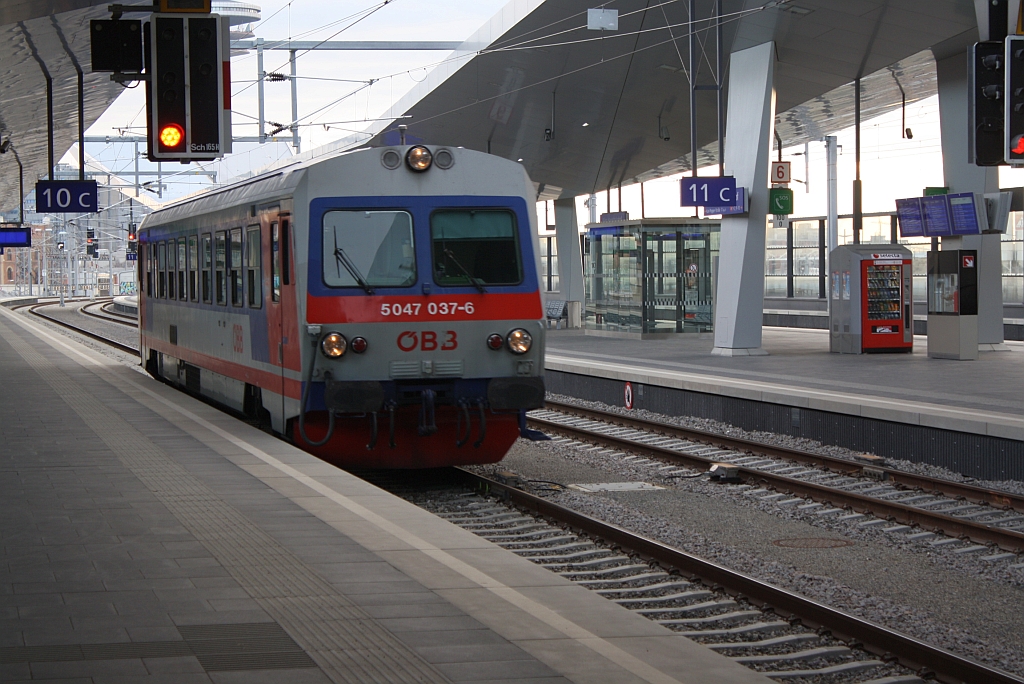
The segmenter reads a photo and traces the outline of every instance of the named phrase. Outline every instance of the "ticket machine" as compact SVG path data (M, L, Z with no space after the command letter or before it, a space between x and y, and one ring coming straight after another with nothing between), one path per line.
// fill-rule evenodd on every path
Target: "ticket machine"
M928 357L962 360L978 360L978 341L977 252L973 250L928 251L927 273L928 291Z
M830 253L829 295L830 299L830 351L835 353L912 352L913 344L912 293L913 258L911 250L899 245L841 245Z

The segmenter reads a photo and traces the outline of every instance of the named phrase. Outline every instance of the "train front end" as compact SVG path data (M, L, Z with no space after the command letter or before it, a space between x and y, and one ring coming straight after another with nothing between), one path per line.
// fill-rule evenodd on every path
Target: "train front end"
M517 438L525 411L543 405L544 332L533 189L521 165L469 150L417 145L364 150L337 160L338 167L309 175L309 210L303 364L303 395L292 431L296 443L325 460L347 467L419 468L500 461Z

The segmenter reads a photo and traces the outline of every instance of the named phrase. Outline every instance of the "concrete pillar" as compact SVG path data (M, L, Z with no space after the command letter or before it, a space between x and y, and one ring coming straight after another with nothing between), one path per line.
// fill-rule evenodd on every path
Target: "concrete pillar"
M575 203L575 197L554 200L559 288L561 298L566 301L584 302L584 285L582 259Z
M937 59L937 68L944 181L951 193L970 192L989 193L998 191L998 171L996 167L979 167L969 162L967 137L968 123L968 102L967 83L968 57L965 52ZM943 249L971 249L978 251L978 341L982 350L1004 349L1001 240L999 235L984 235L942 238Z
M745 217L726 217L722 221L715 321L715 355L730 356L763 355L767 353L761 348L763 313L765 244L768 207L768 169L772 143L775 112L774 71L775 43L766 43L731 54L726 133L725 173L736 178L737 186L749 189L749 214Z

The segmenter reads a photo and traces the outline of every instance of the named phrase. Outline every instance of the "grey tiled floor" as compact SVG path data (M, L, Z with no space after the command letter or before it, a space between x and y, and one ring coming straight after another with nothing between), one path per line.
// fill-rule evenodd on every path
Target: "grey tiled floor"
M215 557L105 445L0 335L0 519L0 647L179 641L178 625L256 623L272 620ZM247 518L252 521L454 682L567 682L541 662L221 456L201 442L20 330L12 329L111 411L115 412ZM39 679L72 682L144 682L301 683L329 681L318 668L206 672L195 657L103 660L0 664L0 681Z
M978 361L956 361L928 358L926 339L917 336L913 354L842 355L829 353L828 331L796 330L766 327L763 331L763 347L770 355L749 357L721 357L712 355L713 340L684 335L668 340L639 340L610 338L587 335L578 330L549 330L546 341L548 353L622 364L634 363L648 367L760 382L791 384L795 386L916 401L1019 415L1024 408L1019 389L1024 383L1024 344L1013 342L1007 343L1008 351L981 353Z

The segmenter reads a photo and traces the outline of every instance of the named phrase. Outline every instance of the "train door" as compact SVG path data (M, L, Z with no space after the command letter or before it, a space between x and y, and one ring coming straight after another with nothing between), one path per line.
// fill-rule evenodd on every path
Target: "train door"
M284 434L287 416L287 396L290 383L288 377L288 369L297 363L294 358L298 352L298 340L290 262L290 215L280 212L280 207L276 206L261 210L261 225L263 229L263 249L266 264L270 267L265 269L267 330L271 365L274 370L273 379L268 379L270 385L269 389L275 396L273 403L265 399L263 404L271 413L275 430Z
M263 397L264 408L271 412L273 427L276 431L283 432L284 399L284 353L283 314L280 293L280 217L279 206L261 208L260 217L262 250L267 267L263 269L264 291L269 360L272 372L264 381L266 388L272 395Z

